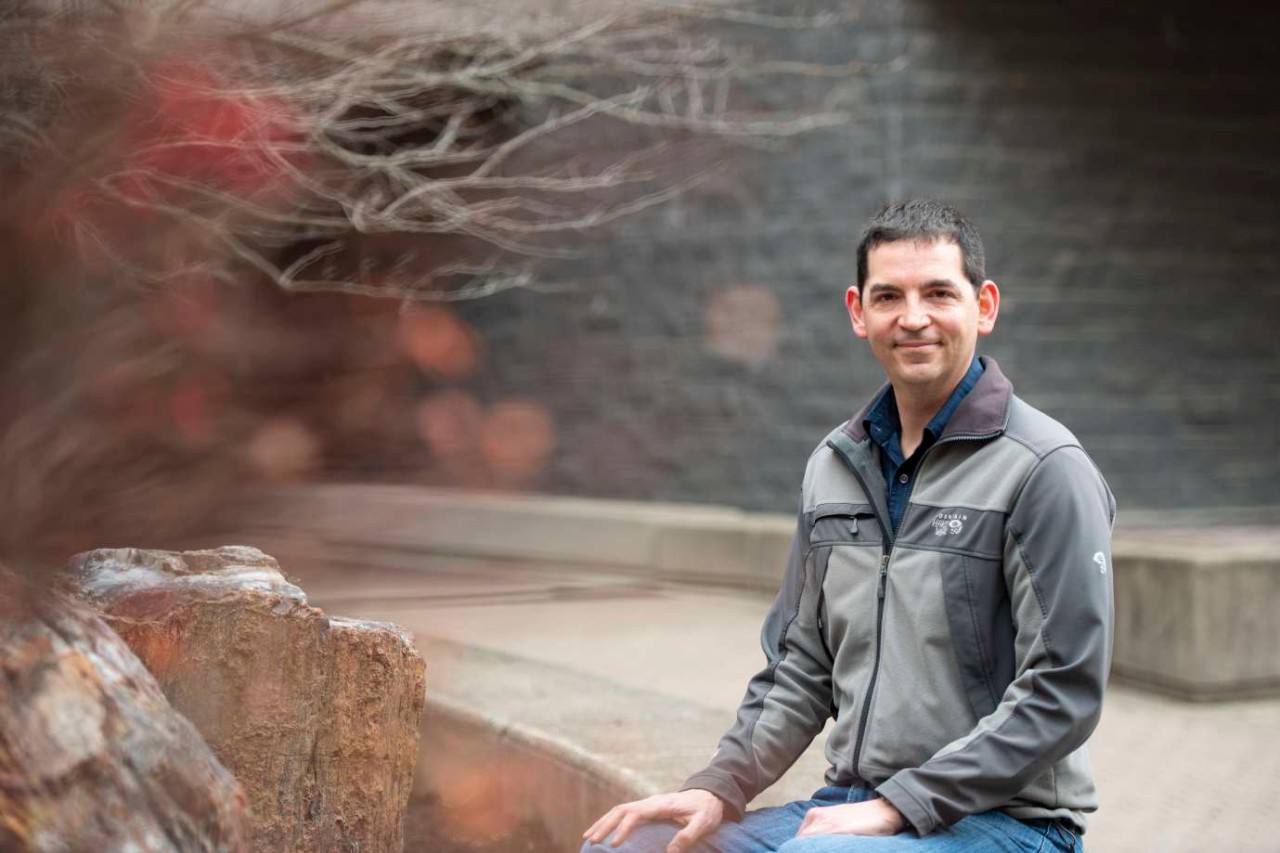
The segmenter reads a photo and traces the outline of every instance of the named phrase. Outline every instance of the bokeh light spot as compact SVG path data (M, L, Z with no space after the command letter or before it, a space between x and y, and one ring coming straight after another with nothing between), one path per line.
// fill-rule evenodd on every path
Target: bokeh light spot
M320 454L320 443L309 428L300 421L290 418L275 418L265 422L256 430L249 442L248 453L250 464L264 479L274 482L282 482L302 479L317 467Z
M478 363L478 343L475 333L449 310L435 306L425 306L412 309L401 316L399 339L404 352L423 370L450 379L462 379L473 373Z
M729 360L749 365L761 364L776 355L780 337L782 314L777 299L770 289L762 285L736 285L719 289L708 299L705 310L705 325L708 346L712 351Z
M498 482L520 482L541 471L545 466L555 446L556 436L553 418L543 405L533 401L509 400L496 403L485 417L481 430L480 443L482 453Z
M436 457L446 460L464 457L474 452L481 424L484 418L482 406L475 398L465 392L457 390L445 390L427 398L418 405L416 414L419 434L424 443Z

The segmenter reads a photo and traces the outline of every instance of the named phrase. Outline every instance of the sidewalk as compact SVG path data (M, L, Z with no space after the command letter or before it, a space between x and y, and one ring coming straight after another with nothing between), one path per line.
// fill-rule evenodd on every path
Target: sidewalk
M427 659L430 695L470 705L498 719L553 729L566 726L606 759L619 741L632 741L629 755L647 755L646 766L628 767L654 789L667 789L701 766L714 749L716 737L730 722L748 679L763 660L757 637L770 598L757 592L664 583L603 568L387 552L371 553L363 568L284 563L290 575L298 575L312 602L335 614L399 622L414 632ZM1103 802L1085 839L1094 853L1141 851L1277 851L1280 816L1280 699L1206 704L1187 703L1113 685L1101 725L1089 743ZM754 804L771 804L807 795L820 784L825 763L820 737L791 771ZM648 709L675 706L685 711L679 733L646 731ZM539 685L521 677L521 660L544 668ZM636 751L636 737L649 745Z

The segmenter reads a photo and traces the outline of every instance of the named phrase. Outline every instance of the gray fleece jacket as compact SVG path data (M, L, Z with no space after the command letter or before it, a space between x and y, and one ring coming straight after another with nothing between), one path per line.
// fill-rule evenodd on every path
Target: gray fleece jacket
M1084 814L1097 808L1097 797L1084 744L1097 723L1111 658L1113 610L1110 541L1115 502L1100 473L1070 431L1018 398L994 361L983 357L985 371L920 462L910 501L896 536L890 530L884 478L860 413L828 436L809 458L803 484L801 512L782 586L765 621L761 639L768 663L750 682L734 723L707 768L692 776L683 787L709 790L725 800L732 818L785 771L834 715L836 721L826 742L827 784L870 786L896 807L920 835L975 813L998 808L1016 818L1062 818L1085 830Z

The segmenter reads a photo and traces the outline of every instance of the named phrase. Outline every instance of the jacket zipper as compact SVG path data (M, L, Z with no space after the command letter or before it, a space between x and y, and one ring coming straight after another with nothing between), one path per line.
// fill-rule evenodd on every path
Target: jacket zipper
M878 678L881 656L884 610L887 585L888 568L893 550L896 545L896 532L891 532L889 527L879 513L865 480L857 468L843 451L832 445L832 449L840 456L859 484L871 505L873 513L882 531L886 545L882 550L877 582L877 606L874 659L858 727L852 766L853 773L861 779L860 764L871 703ZM949 442L968 440L984 440L999 435L998 431L981 435L953 436L939 440L925 450L917 466L914 480L918 479L928 455L938 445ZM908 503L915 486L913 481L907 496Z

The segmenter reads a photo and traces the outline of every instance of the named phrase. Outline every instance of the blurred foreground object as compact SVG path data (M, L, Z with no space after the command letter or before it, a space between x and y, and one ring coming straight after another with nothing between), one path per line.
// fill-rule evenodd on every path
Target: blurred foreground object
M8 851L121 850L173 853L250 850L250 822L244 791L206 745L190 722L172 707L153 678L123 642L86 606L52 594L21 608L26 589L13 576L0 570L0 775L0 849Z
M252 547L230 546L212 550L180 553L126 549L92 551L75 557L75 571L82 591L155 676L174 707L187 716L245 788L254 812L254 849L276 851L348 849L397 852L403 847L403 822L411 787L424 700L425 666L408 633L390 624L333 619L308 604L304 592L285 580L275 560Z
M24 92L10 96L0 141L54 192L42 224L75 248L82 262L152 284L167 284L197 274L241 283L250 274L263 276L289 291L316 290L440 300L474 297L535 281L530 259L563 256L595 228L675 197L723 170L725 148L691 144L700 139L777 140L844 122L831 86L802 86L783 109L739 89L743 79L844 79L875 67L776 60L726 36L732 27L820 27L844 19L838 13L798 18L743 13L716 2L604 4L590 14L537 15L537 8L470 8L443 0L403 6L400 18L387 20L387 4L360 0L320 0L306 13L261 11L221 0L136 5L104 0L62 4L20 1L0 31L20 51L0 69Z
M759 27L823 27L843 18L742 15L720 5L610 3L591 13L550 16L500 5L323 1L304 8L201 0L168 3L20 0L0 10L0 175L7 188L0 229L0 558L30 577L48 573L71 553L109 544L180 544L261 483L299 482L340 470L394 476L425 454L445 478L484 462L480 485L523 489L545 466L556 444L556 423L534 401L495 401L471 442L447 441L460 413L413 405L414 383L457 384L475 371L484 348L457 318L410 303L474 298L538 283L542 260L563 258L616 219L667 201L725 171L725 141L772 142L841 122L830 81L876 69L773 60L732 34ZM785 96L765 103L737 83L760 76L792 81ZM512 429L528 439L511 448Z

